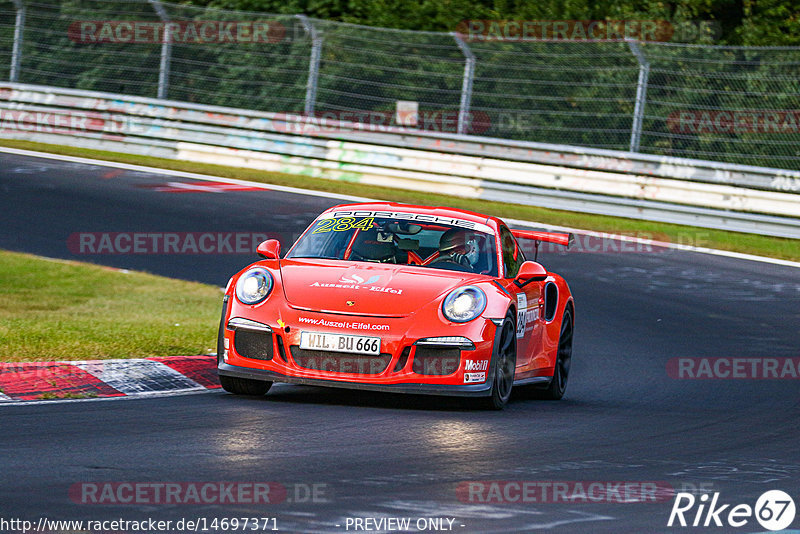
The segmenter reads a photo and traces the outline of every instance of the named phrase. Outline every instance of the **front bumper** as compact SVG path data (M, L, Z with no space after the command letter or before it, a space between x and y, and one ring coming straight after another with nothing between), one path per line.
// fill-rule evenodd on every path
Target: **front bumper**
M236 366L225 363L219 363L218 368L219 375L258 380L315 386L332 387L383 392L435 395L447 396L476 397L489 396L491 392L491 382L463 385L412 383L381 384L289 376L267 370Z
M470 396L489 395L492 382L492 356L495 350L497 323L490 319L480 318L468 324L443 324L439 319L414 316L399 318L368 318L295 310L279 302L267 311L248 309L232 299L231 308L221 322L219 373L223 375L269 381L382 391L443 395ZM322 354L315 360L313 351L297 351L303 331L369 335L382 338L380 358L358 356L346 353ZM428 339L449 336L466 337L470 346L455 349L456 355L434 352ZM237 327L255 334L237 339ZM340 367L327 368L328 362L338 362ZM260 344L258 336L265 341Z

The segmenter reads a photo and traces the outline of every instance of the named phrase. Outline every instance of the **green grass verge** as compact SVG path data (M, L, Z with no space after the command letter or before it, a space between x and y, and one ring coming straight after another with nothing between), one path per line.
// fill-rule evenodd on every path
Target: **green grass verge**
M0 250L0 361L11 362L206 354L216 350L216 332L223 294L217 287L136 272L122 272L94 265L48 259Z
M506 218L512 218L597 231L639 236L684 244L800 261L800 240L780 238L607 216L571 212L504 203L461 198L426 192L418 192L359 184L348 181L337 181L249 169L110 152L23 141L0 139L0 145L4 146L170 169L336 193L427 205L443 205L471 210Z

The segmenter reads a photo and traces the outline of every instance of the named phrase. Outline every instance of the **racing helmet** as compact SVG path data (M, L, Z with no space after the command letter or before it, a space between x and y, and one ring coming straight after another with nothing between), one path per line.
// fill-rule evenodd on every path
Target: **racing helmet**
M445 231L440 238L439 247L440 255L453 254L466 254L470 249L468 242L470 238L470 233L466 230L459 228L455 228Z

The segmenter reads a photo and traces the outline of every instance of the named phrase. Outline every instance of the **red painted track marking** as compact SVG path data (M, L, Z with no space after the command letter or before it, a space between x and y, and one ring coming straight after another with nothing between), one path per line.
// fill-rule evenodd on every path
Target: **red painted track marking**
M216 369L216 358L213 356L194 356L156 357L147 359L161 363L171 368L201 385L210 389L220 388L219 380Z
M103 180L104 179L111 179L125 173L125 171L121 169L116 169L109 171L102 175Z
M193 193L204 192L219 193L235 191L260 191L267 190L267 188L221 182L178 182L172 181L165 184L149 185L138 186L141 187L151 189L158 192L179 193Z
M0 363L0 389L10 398L16 400L32 400L51 397L56 398L62 398L72 396L94 397L112 397L125 395L83 370L71 364L63 363L45 362L47 363Z

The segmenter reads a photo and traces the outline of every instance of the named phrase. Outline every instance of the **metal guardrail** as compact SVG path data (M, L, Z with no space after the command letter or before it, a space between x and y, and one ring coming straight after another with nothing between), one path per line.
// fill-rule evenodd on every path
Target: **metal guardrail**
M0 79L18 83L58 86L277 112L305 114L394 113L399 102L417 104L420 119L448 113L453 120L439 130L513 140L584 146L800 170L796 77L800 47L715 46L721 27L717 21L658 21L659 31L639 31L613 20L578 33L560 34L557 21L543 21L539 31L518 33L520 21L464 20L449 33L380 28L295 15L224 10L219 5L239 2L200 2L203 6L163 0L15 0L0 2Z
M129 116L227 126L266 132L300 134L322 139L336 139L443 152L562 166L730 185L783 192L800 192L800 171L761 167L591 148L509 140L393 127L373 127L369 125L277 113L263 112L95 92L0 82L0 100L125 114Z
M800 194L800 172L598 150L381 127L376 131L368 125L311 119L306 117L191 104L137 97L17 84L0 84L0 112L3 116L1 136L255 168L419 190L430 190L467 197L789 237L800 237Z

